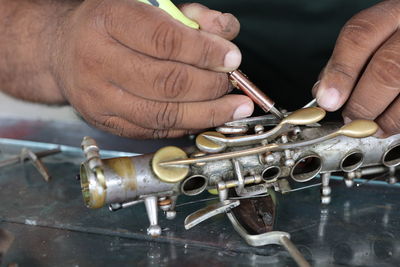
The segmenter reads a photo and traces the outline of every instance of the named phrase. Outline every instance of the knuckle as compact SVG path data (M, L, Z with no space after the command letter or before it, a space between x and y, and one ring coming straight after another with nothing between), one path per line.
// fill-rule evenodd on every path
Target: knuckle
M167 99L175 99L179 97L184 97L188 93L190 89L193 85L193 80L189 74L188 69L185 67L175 66L167 70L167 76L163 71L157 74L154 81L153 88L160 90L160 94Z
M400 131L400 119L397 117L399 116L395 116L387 114L381 118L379 123L381 127L386 133L391 134L399 133Z
M203 66L208 67L212 61L214 57L213 53L215 50L215 44L213 41L206 39L204 39L202 43L202 52L201 50L199 61L198 59L199 65Z
M151 132L153 131L146 129L140 128L133 133L133 134L126 136L127 137L138 139L149 139L153 138L153 137Z
M158 109L156 115L155 121L156 125L155 125L157 129L173 129L180 125L182 121L183 117L183 115L181 107L179 103L163 103Z
M178 55L182 48L182 41L183 36L176 27L167 22L160 22L155 28L153 34L151 38L151 43L154 45L155 53L167 59L175 58Z
M341 30L340 39L346 43L350 45L355 46L359 48L363 48L369 45L371 40L371 36L378 34L376 26L367 20L362 18L364 14L360 13L354 17L348 22L345 25Z
M329 65L323 72L328 71L340 74L346 78L352 80L356 79L355 78L354 70L348 65L342 62L338 62L332 61Z
M365 105L364 105L357 101L353 101L347 105L344 114L344 116L348 117L352 119L375 119L376 116L375 115L372 110L371 110Z
M126 128L124 125L124 123L122 123L120 118L113 116L104 116L100 119L99 123L101 124L108 129L111 129L114 134L121 136L125 136L127 135Z
M174 138L186 135L190 132L186 130L179 131L163 130L153 130L152 134L152 138L155 139L156 139Z
M81 49L77 49L76 53L75 54L75 61L79 63L79 66L82 71L91 73L95 73L99 71L104 65L105 61L105 58L103 57L93 49L92 50L87 48L88 47L83 46Z
M227 75L223 74L218 74L212 85L211 89L210 87L211 92L213 92L213 99L216 99L226 94L230 91L231 87L230 88L231 83L230 83L228 78Z
M116 135L131 138L141 139L145 139L152 138L151 130L133 126L129 126L127 122L120 118L116 116L102 116L99 120L94 122L94 126L112 133Z
M386 49L379 52L374 58L370 65L370 69L371 73L373 79L379 83L379 84L384 86L388 89L399 90L400 84L400 53L394 49Z
M209 111L209 115L208 113L209 119L209 124L211 128L213 128L219 126L216 119L217 114L216 109L216 105L217 104L213 103L210 108Z
M168 138L169 134L169 130L158 130L156 129L152 131L152 138L155 139L161 139Z
M126 17L127 11L128 10L132 12L129 5L123 1L110 1L104 0L97 12L95 20L96 24L103 27L110 36L114 36L113 32L114 33L122 34L126 34L126 29L131 28L132 20L123 19ZM132 18L134 18L134 22L139 25L145 23L148 19L144 13L139 11L135 12L137 8L133 10L134 14L132 14Z
M92 23L95 26L97 26L101 28L104 28L109 35L116 29L119 29L121 25L117 22L117 18L116 14L120 13L120 9L121 5L117 4L118 5L112 4L111 5L111 1L104 1L100 4L99 4L97 9L95 9L94 17Z
M399 1L397 0L385 0L387 1L382 1L382 2L372 7L371 9L373 8L375 14L378 14L382 16L390 16L394 21L398 21L398 15L396 15L400 12L400 8Z

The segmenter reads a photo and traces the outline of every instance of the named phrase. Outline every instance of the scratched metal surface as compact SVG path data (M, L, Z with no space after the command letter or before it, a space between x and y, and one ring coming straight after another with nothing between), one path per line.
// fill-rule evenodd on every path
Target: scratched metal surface
M164 230L162 237L155 239L148 237L145 232L148 224L143 205L111 214L107 209L91 210L84 207L80 193L79 182L74 179L79 167L79 163L82 158L78 148L63 147L65 153L45 160L54 179L47 185L29 163L5 168L0 171L0 227L9 230L16 238L9 251L2 260L6 264L15 262L23 266L98 266L121 265L160 266L185 265L202 266L211 264L215 266L245 266L250 265L295 266L285 251L276 246L253 248L246 245L234 231L225 216L218 216L188 231L183 228L184 217L195 210L207 204L203 202L179 207L177 220L167 221L161 215L160 222ZM332 204L326 208L319 206L319 188L295 192L279 200L277 230L290 231L293 241L314 266L400 266L400 209L400 187L373 183L350 189L345 188L340 182L334 182L333 187ZM3 139L0 143L0 158L4 158L25 146L39 151L41 147L48 148L48 144L7 141ZM192 199L181 198L180 204ZM75 132L75 138L83 132ZM114 152L109 152L105 156L112 156Z

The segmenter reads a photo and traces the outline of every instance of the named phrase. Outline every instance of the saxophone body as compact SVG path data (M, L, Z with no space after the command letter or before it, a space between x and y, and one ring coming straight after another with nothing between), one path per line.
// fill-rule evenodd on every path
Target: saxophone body
M288 193L291 189L289 183L303 183L319 177L322 183L321 198L322 203L327 204L331 201L329 182L332 173L339 173L344 177L347 186L352 186L355 178L361 178L370 175L386 174L390 183L396 183L395 173L400 161L400 135L395 135L384 139L373 137L378 125L369 121L355 121L344 126L336 123L318 123L326 114L319 108L307 108L289 114L280 122L268 115L230 123L217 128L215 132L207 132L197 136L195 146L189 148L165 147L155 153L131 157L101 159L98 146L92 138L86 136L81 144L87 160L82 163L80 173L83 196L86 206L90 208L100 208L107 205L113 210L130 207L140 203L145 204L150 223L148 234L154 236L161 235L161 229L158 223L158 210L162 209L169 220L176 217L175 207L178 195L196 196L207 190L219 196L219 202L189 215L184 222L186 230L217 214L226 213L237 231L250 244L254 246L281 242L274 236L268 236L262 241L245 232L230 211L240 205L241 201L230 197L232 192L239 197L248 198L272 192Z

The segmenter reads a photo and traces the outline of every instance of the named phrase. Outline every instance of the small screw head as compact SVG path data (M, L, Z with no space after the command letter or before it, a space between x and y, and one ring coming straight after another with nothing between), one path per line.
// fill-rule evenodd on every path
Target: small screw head
M349 172L346 174L346 178L348 179L352 179L351 180L355 178L356 178L356 174L353 170L353 172Z
M163 205L159 206L162 211L168 211L171 207L171 205Z
M270 154L265 157L265 162L268 164L272 164L275 160L275 158L273 154Z
M348 178L344 179L344 180L346 187L350 188L354 186L354 180L352 179L346 179Z
M290 167L294 166L295 165L295 161L292 159L289 159L285 160L285 166Z
M176 217L176 211L166 211L165 215L166 217L166 219L171 220L175 219Z
M321 199L321 203L325 205L330 204L331 201L331 197L329 196L322 196Z
M299 127L295 127L293 131L293 134L296 135L300 134L301 133L301 129Z
M161 235L161 227L158 225L152 225L147 228L147 234L151 236L156 237Z
M395 184L399 181L398 180L397 178L392 176L393 177L389 177L388 183L391 184Z
M260 134L264 132L264 126L260 125L256 125L254 129L255 133Z
M322 195L325 196L329 196L331 193L331 188L329 187L323 187L321 191Z

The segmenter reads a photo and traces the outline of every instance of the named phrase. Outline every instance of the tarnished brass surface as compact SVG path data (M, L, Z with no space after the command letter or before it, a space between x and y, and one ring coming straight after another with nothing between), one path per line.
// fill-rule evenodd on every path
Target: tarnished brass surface
M88 175L95 175L91 172L86 164L81 165L80 173L82 193L85 205L89 208L93 208L94 209L103 207L105 205L106 195L106 191L102 185L97 181L106 179L105 178L102 172L98 172L98 175L103 175L102 177L98 177L98 179L89 179Z
M214 142L204 137L204 135L212 136L217 137L224 138L226 137L222 134L217 132L209 131L211 132L206 132L201 134L197 136L196 141L196 146L202 151L204 151L210 153L217 153L223 151L226 147L226 145L224 144Z
M344 127L340 128L339 133L340 135L344 135L349 137L358 138L362 138L367 137L373 135L377 132L378 128L378 126L374 121L366 120L355 120L348 124L343 126Z
M166 199L164 200L160 201L159 200L158 205L161 206L171 205L172 202L171 199Z
M103 160L104 164L110 168L123 179L123 182L126 188L128 188L131 190L135 190L137 189L136 178L136 172L135 167L130 157L121 157L119 158L114 158Z
M188 175L189 171L189 166L161 166L160 163L162 162L176 160L182 160L187 159L187 154L181 149L177 147L169 146L157 151L154 156L152 160L152 169L159 179L165 182L172 183L180 182Z
M307 107L309 108L305 108L297 110L290 114L282 120L280 124L305 125L312 124L318 122L324 118L326 114L325 110L321 108L317 107Z

